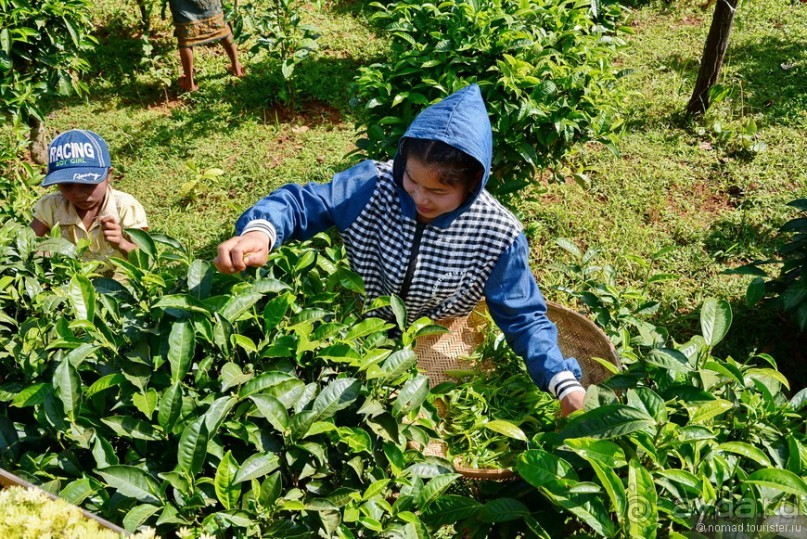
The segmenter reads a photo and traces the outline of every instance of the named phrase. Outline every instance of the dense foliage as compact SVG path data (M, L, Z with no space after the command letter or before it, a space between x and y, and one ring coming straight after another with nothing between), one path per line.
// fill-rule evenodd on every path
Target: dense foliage
M0 385L0 463L14 472L131 529L147 523L165 534L184 527L228 537L361 536L431 537L440 532L481 538L529 529L535 537L553 537L581 530L593 537L650 537L685 530L727 504L751 508L756 516L805 510L805 391L788 401L782 394L787 382L769 357L722 360L710 353L732 324L726 302L706 301L701 314L703 334L679 345L635 346L626 371L589 390L589 409L561 427L532 435L514 466L523 479L476 489L463 488L449 461L415 451L436 436L437 410L429 404L428 378L417 372L412 344L417 335L438 330L424 318L405 328L403 304L394 296L369 307L390 306L399 323L388 323L363 309L361 281L347 268L342 248L321 235L312 243L276 251L268 267L245 277L222 276L168 237L131 232L140 249L117 264L129 279L126 284L93 276L95 266L75 260L75 248L56 238L37 240L25 225L9 220L0 230L0 360L6 366ZM493 430L519 439L504 422ZM546 499L564 513L564 519L546 510Z
M748 303L753 306L766 295L781 309L789 314L799 331L804 332L807 328L807 199L797 199L787 204L801 212L801 216L790 219L780 229L780 233L787 238L776 254L776 258L756 262L725 272L732 274L750 274L756 276L749 286L747 295ZM762 267L772 264L781 264L778 274L766 281L763 279L769 275Z
M96 40L90 33L92 29L90 10L91 1L85 0L38 1L32 2L21 0L0 0L0 100L5 106L4 111L24 118L33 117L43 119L40 107L42 98L47 95L67 96L76 93L81 94L87 91L87 84L78 77L90 68L85 55L95 47Z
M435 4L404 0L383 5L376 2L373 20L390 38L389 62L363 67L357 81L358 102L366 109L360 151L374 157L394 154L397 141L421 109L474 81L481 86L493 126L495 142L491 190L498 193L513 192L533 180L537 170L558 164L576 142L596 141L612 145L623 121L619 117L620 88L616 84L619 74L613 63L614 54L623 43L618 35L622 12L614 3L599 13L591 2L545 0L481 2L452 1Z
M37 172L17 159L18 144L0 144L0 457L0 465L126 527L155 526L167 537L187 526L191 535L286 537L678 537L717 517L765 520L774 513L786 519L807 510L806 392L788 398L788 384L769 355L718 358L713 352L731 327L731 311L724 301L707 300L701 309L701 335L679 341L647 319L661 307L649 291L670 276L648 269L645 289L624 289L611 267L594 268L593 249L584 253L565 243L579 263L569 265L565 290L588 307L617 346L627 369L589 392L587 411L527 439L500 423L495 427L516 443L511 455L520 478L502 484L464 482L448 462L413 450L438 432L438 413L424 376L416 371L411 347L416 335L436 331L425 319L410 327L377 319L363 304L361 283L347 267L342 247L327 236L275 253L268 268L238 277L221 276L168 236L132 233L141 250L117 263L128 283L97 278L95 266L77 261L81 249L54 238L35 239L28 228ZM407 317L396 297L379 302L401 322ZM403 77L417 84L420 70ZM392 110L410 107L404 98ZM471 54L451 62L475 61Z
M27 477L132 529L147 521L166 528L195 524L212 531L234 528L226 534L288 537L292 530L383 530L416 526L404 514L411 508L425 508L448 484L450 469L439 464L420 464L421 458L405 449L408 439L428 440L425 430L402 424L402 417L426 398L426 378L413 372L414 354L405 344L430 326L420 321L397 342L384 336L392 325L371 316L360 319L360 283L345 266L340 247L325 246L319 255L308 248L276 252L269 270L248 281L216 275L209 263L192 259L170 238L133 233L141 249L128 261L117 261L129 280L128 288L112 280L90 279L93 266L70 257L72 247L55 238L39 246L26 226L8 221L0 231L2 250L0 360L10 367L0 384L2 464ZM392 488L402 493L394 509L386 500Z
M263 52L280 63L280 73L285 82L278 96L280 100L288 104L291 111L295 111L297 103L297 88L295 80L296 67L314 54L319 48L317 41L319 33L316 27L302 23L302 3L297 0L274 0L270 3L258 2L246 2L237 7L233 24L234 30L240 43L250 43L249 52L254 55Z
M726 519L734 522L778 516L794 520L807 509L805 410L807 406L807 390L788 400L782 392L789 386L770 357L762 355L742 361L714 357L711 350L726 336L732 321L728 302L709 299L703 305L700 318L702 333L681 344L637 349L635 360L624 372L589 390L586 414L575 417L556 434L543 436L543 447L523 453L517 471L553 504L586 524L599 537L682 537L681 531Z

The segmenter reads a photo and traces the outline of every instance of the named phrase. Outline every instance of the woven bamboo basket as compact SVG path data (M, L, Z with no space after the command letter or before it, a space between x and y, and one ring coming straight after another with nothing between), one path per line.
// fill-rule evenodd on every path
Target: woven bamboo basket
M470 356L483 341L489 322L486 305L482 302L469 316L441 320L437 323L449 329L448 333L424 336L417 341L415 348L419 368L429 376L431 385L456 380L447 375L447 371L468 369L468 363L461 358ZM547 317L556 325L558 332L558 344L563 356L576 358L581 367L582 375L581 384L585 387L602 382L611 375L610 370L591 358L601 358L621 368L620 361L612 344L605 334L589 319L583 315L556 303L548 302ZM513 471L505 469L480 469L463 467L455 460L454 465L457 472L470 479L505 480L515 477ZM422 450L425 455L445 457L446 447L443 441L435 440Z

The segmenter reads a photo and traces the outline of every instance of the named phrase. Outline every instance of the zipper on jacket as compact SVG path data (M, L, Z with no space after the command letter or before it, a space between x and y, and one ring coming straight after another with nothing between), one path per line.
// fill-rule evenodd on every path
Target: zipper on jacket
M400 289L400 297L406 300L415 269L415 264L419 251L422 234L425 229L426 225L425 223L417 222L412 247L410 258L402 285Z

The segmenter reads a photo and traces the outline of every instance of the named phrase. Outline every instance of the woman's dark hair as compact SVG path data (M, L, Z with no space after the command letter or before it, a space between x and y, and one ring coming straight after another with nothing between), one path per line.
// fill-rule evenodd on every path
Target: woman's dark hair
M484 174L484 166L477 160L466 153L444 142L437 140L410 138L406 138L403 142L401 155L405 164L407 158L412 157L420 161L425 165L436 171L439 181L444 184L451 185L462 184L472 191L476 189Z

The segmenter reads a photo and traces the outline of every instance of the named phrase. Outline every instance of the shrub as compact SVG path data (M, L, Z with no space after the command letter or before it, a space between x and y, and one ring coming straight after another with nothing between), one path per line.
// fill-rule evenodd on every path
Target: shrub
M23 136L18 127L13 126L10 130L4 133L0 142L0 223L10 219L27 223L31 221L32 215L31 210L36 199L37 195L33 187L39 183L41 176L30 164L25 162L22 157L26 143Z
M795 199L787 205L800 210L801 216L789 220L780 229L780 234L789 234L786 241L778 251L776 258L752 263L724 272L730 274L748 274L756 276L747 290L747 300L751 307L767 296L774 303L790 315L799 331L804 332L807 327L807 199ZM771 264L781 264L778 275L766 282L764 278L770 275L761 267Z
M764 523L767 517L784 519L803 514L807 492L803 456L806 449L803 429L807 389L788 400L782 391L789 386L769 356L761 355L742 361L712 356L712 350L728 333L732 319L729 303L707 298L700 312L701 333L686 342L637 351L639 360L601 385L590 387L585 412L571 418L557 434L542 437L541 447L522 453L517 469L521 476L566 516L565 520L525 518L540 537L563 537L585 526L601 537L685 537L679 533L693 528L701 533L721 517Z
M206 261L196 260L172 238L129 230L140 248L127 260L115 260L129 283L94 277L94 266L76 259L76 249L57 238L38 241L27 226L8 220L0 229L0 362L6 367L0 379L0 463L28 480L47 483L69 501L81 504L132 531L147 522L166 534L185 526L230 537L249 535L284 537L317 532L359 534L425 526L408 520L409 512L427 507L456 477L447 463L425 461L419 453L407 449L408 440L428 443L428 430L402 421L408 413L417 413L428 392L427 378L417 373L411 344L415 336L433 330L426 319L399 329L402 337L391 341L385 332L394 326L363 310L361 281L348 269L342 246L331 245L327 236L317 237L318 252L307 244L275 251L268 266L247 277L220 275ZM391 299L373 306L391 305L399 320L406 320L402 302ZM395 510L387 499L398 498Z
M261 2L248 2L238 7L233 24L234 30L240 43L254 41L249 50L251 54L255 55L262 51L280 63L280 72L284 84L279 93L280 99L287 104L290 111L294 113L298 102L298 93L295 72L297 66L311 57L320 49L318 44L319 32L316 27L302 23L301 15L303 4L298 0L274 0L266 5Z
M500 193L516 191L532 180L537 169L557 166L575 144L595 140L612 146L622 123L618 110L622 93L617 84L619 74L613 65L614 53L624 44L617 34L622 10L614 4L601 13L593 8L600 4L583 1L533 0L502 0L494 2L452 1L436 3L403 0L385 5L373 3L377 11L371 19L390 37L390 61L362 68L357 80L357 98L353 101L364 106L362 138L358 143L362 153L375 158L394 155L398 139L422 108L471 83L479 83L486 100L494 133L494 158L490 190Z
M30 2L19 0L0 0L0 101L3 105L3 112L21 120L30 126L31 154L35 161L46 164L46 148L41 101L45 96L64 96L87 93L87 86L79 79L80 75L89 69L89 64L84 57L98 42L89 34L92 24L89 10L90 0L74 0Z

